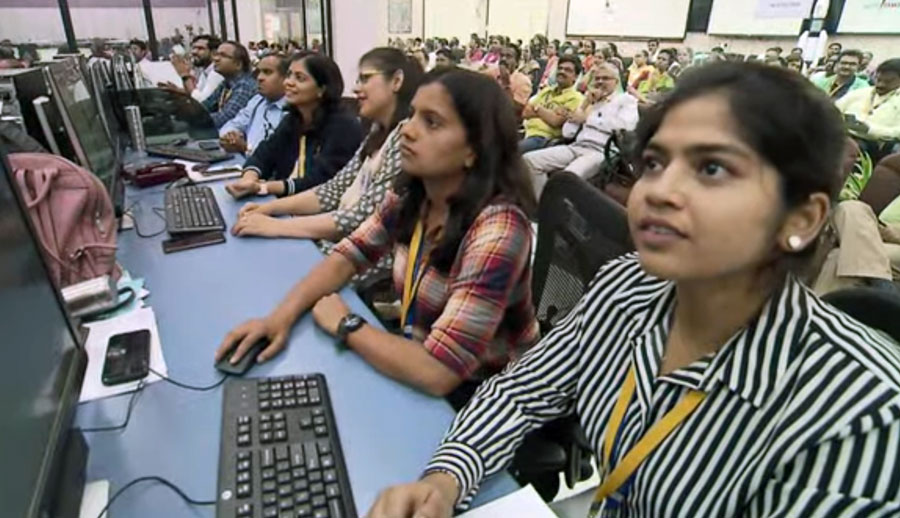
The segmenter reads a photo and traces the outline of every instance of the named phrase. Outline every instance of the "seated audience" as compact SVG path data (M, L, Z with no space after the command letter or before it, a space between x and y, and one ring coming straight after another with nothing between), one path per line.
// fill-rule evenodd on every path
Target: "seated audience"
M572 144L555 146L526 153L524 159L534 176L533 180L538 199L550 173L564 170L572 172L583 178L589 178L597 173L604 158L604 147L613 132L619 130L633 130L638 123L638 107L636 99L630 95L618 92L619 80L618 71L610 63L601 66L594 78L594 82L578 109L568 116L567 121L563 127L563 137L576 139Z
M785 59L786 68L787 68L801 74L805 73L804 72L804 62L801 56L797 56L792 54Z
M239 43L232 41L225 41L219 45L214 55L215 71L225 79L202 104L208 110L217 129L221 127L241 110L257 92L256 82L251 74L251 67L249 55L245 47Z
M514 46L506 46L501 52L501 58L496 67L489 67L486 73L495 79L513 103L517 114L521 114L524 107L528 102L531 96L532 86L531 79L519 70L520 50Z
M574 84L581 71L581 63L575 56L561 56L556 66L556 81L554 86L547 86L529 101L521 115L524 120L525 138L519 143L519 149L523 154L544 147L549 141L562 137L561 129L569 114L579 106L583 100L583 96L575 89Z
M550 42L545 48L546 56L546 61L544 65L543 70L539 84L539 88L543 89L548 86L554 86L556 82L557 67L559 58L558 53L558 48L557 43Z
M183 91L190 94L194 99L201 103L211 96L224 80L223 76L215 71L215 66L213 62L213 51L217 49L219 45L218 37L206 35L199 35L193 38L191 46L191 62L182 56L175 55L171 57L171 62L182 80ZM175 85L169 84L165 88L172 90L179 90Z
M640 50L635 55L632 63L628 70L628 76L626 89L629 91L636 91L656 73L656 69L653 65L649 63L649 54L644 50Z
M837 106L847 119L847 124L852 134L866 142L876 143L900 139L900 57L885 61L876 68L875 86L852 90L836 102Z
M658 101L661 95L673 89L675 85L674 79L669 75L668 71L674 58L674 54L669 49L662 49L657 52L657 57L654 69L650 74L648 78L640 82L637 88L629 88L629 93L636 97L640 103L647 105L652 104Z
M231 231L239 236L284 237L318 239L319 248L326 254L330 252L336 242L352 233L380 206L400 171L401 154L400 123L408 117L410 112L409 104L423 75L420 65L397 49L389 48L376 48L362 56L359 66L359 77L355 89L359 102L359 115L373 124L371 130L350 161L329 181L317 187L282 199L260 204L250 203L241 208L239 219ZM391 257L387 255L378 266L379 273L389 268ZM296 216L278 219L273 216Z
M135 63L139 64L147 62L150 62L152 57L147 45L144 41L134 38L129 43L129 51L134 60Z
M332 178L349 160L362 139L360 124L354 115L343 110L340 105L344 84L339 68L330 58L308 51L291 56L288 77L284 80L285 100L289 110L271 136L260 143L246 162L241 179L226 186L226 190L236 198L252 195L290 195L318 185Z
M454 66L457 64L452 53L450 49L445 48L441 48L436 51L435 56L435 68L449 68Z
M258 92L237 115L219 129L220 143L226 151L248 154L252 153L260 143L271 135L278 126L285 112L284 81L287 75L289 63L288 58L282 55L270 54L258 62L257 73Z
M495 82L479 73L455 69L438 69L429 74L414 97L412 117L401 127L403 175L378 211L300 281L269 316L242 324L227 334L215 357L221 358L237 347L230 361L237 361L257 339L268 337L269 343L256 360L267 361L285 347L292 325L309 309L319 326L384 374L432 395L447 396L467 380L476 382L501 369L537 341L538 329L531 301L531 230L527 213L535 208L531 184L516 148L516 118L510 103ZM336 292L356 273L371 267L387 254L394 254L394 280L397 291L403 293L403 336L392 335L352 314Z
M813 81L816 86L828 93L831 98L836 100L841 98L849 92L857 89L870 87L868 81L857 76L862 60L862 53L857 50L848 49L841 52L839 55L837 64L834 69L835 74L830 77L817 79Z
M900 506L900 477L885 477L900 470L900 456L893 453L900 438L900 360L895 343L818 299L792 274L813 251L836 191L845 131L832 106L804 79L786 70L756 64L725 63L706 66L684 76L676 91L642 119L637 138L641 173L628 203L628 223L637 252L604 265L577 307L538 344L502 373L486 381L458 414L420 481L384 490L366 515L370 518L450 517L455 507L468 507L483 480L507 468L526 434L557 418L575 414L598 458L603 480L591 509L594 515L639 517L863 517L893 514Z
M874 57L873 52L866 51L862 53L863 58L859 68L859 76L873 84L875 75L875 68L872 62Z

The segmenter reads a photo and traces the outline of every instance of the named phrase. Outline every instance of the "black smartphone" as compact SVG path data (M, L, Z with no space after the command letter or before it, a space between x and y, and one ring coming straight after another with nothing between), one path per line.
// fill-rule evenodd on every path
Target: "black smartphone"
M145 329L137 331L115 335L109 339L102 372L102 384L107 385L115 385L141 379L147 376L149 372L150 331Z
M226 239L223 232L219 231L213 231L194 234L188 234L181 236L171 238L162 242L164 253L171 253L215 244L224 243Z

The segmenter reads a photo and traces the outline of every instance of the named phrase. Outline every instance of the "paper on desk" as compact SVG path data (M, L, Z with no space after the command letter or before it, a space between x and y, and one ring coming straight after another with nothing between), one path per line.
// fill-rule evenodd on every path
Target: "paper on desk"
M228 165L216 164L213 165L207 170L213 172L225 169L237 169L233 172L218 174L209 174L205 175L192 169L198 163L185 160L176 159L175 162L183 164L186 168L190 179L196 183L200 183L241 177L241 165L232 162L233 159L223 162Z
M167 375L167 367L162 353L158 330L153 309L148 307L137 309L129 313L110 319L85 325L90 331L85 344L85 349L88 355L88 363L79 402L84 402L125 393L135 390L139 381L109 386L103 385L101 378L107 345L109 338L117 334L145 329L149 329L151 333L150 352L150 367L163 375ZM161 380L157 375L150 373L144 381L150 383Z
M457 518L488 518L505 517L528 518L556 518L556 516L538 494L532 486L530 485L461 515Z
M183 84L181 78L170 61L163 61L156 62L150 61L145 61L138 64L144 77L151 82L154 87L161 83L171 83L179 87Z

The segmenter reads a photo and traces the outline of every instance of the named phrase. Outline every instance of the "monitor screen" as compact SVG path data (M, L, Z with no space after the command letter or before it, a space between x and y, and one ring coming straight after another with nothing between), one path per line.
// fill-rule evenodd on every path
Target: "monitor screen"
M70 397L73 359L78 351L75 336L46 270L28 225L12 192L4 154L0 149L0 328L3 332L4 359L0 374L0 497L4 516L26 517L35 515L44 498L43 492L60 437L70 426L72 402Z
M107 134L97 106L91 94L88 83L84 79L77 61L71 59L51 64L47 67L52 78L53 93L61 102L60 109L66 111L74 132L73 145L77 151L79 143L86 162L81 164L99 177L114 198L113 194L118 167L116 154Z

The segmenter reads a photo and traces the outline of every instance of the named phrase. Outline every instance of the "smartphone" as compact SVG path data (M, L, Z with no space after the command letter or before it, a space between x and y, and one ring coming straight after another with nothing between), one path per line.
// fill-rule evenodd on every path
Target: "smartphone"
M145 329L137 331L115 335L109 339L102 372L102 383L107 386L120 384L141 379L147 376L149 372L150 331Z
M182 236L174 237L164 241L162 245L164 253L171 253L215 244L224 243L226 239L223 232L219 231L213 231L194 234L187 234Z

